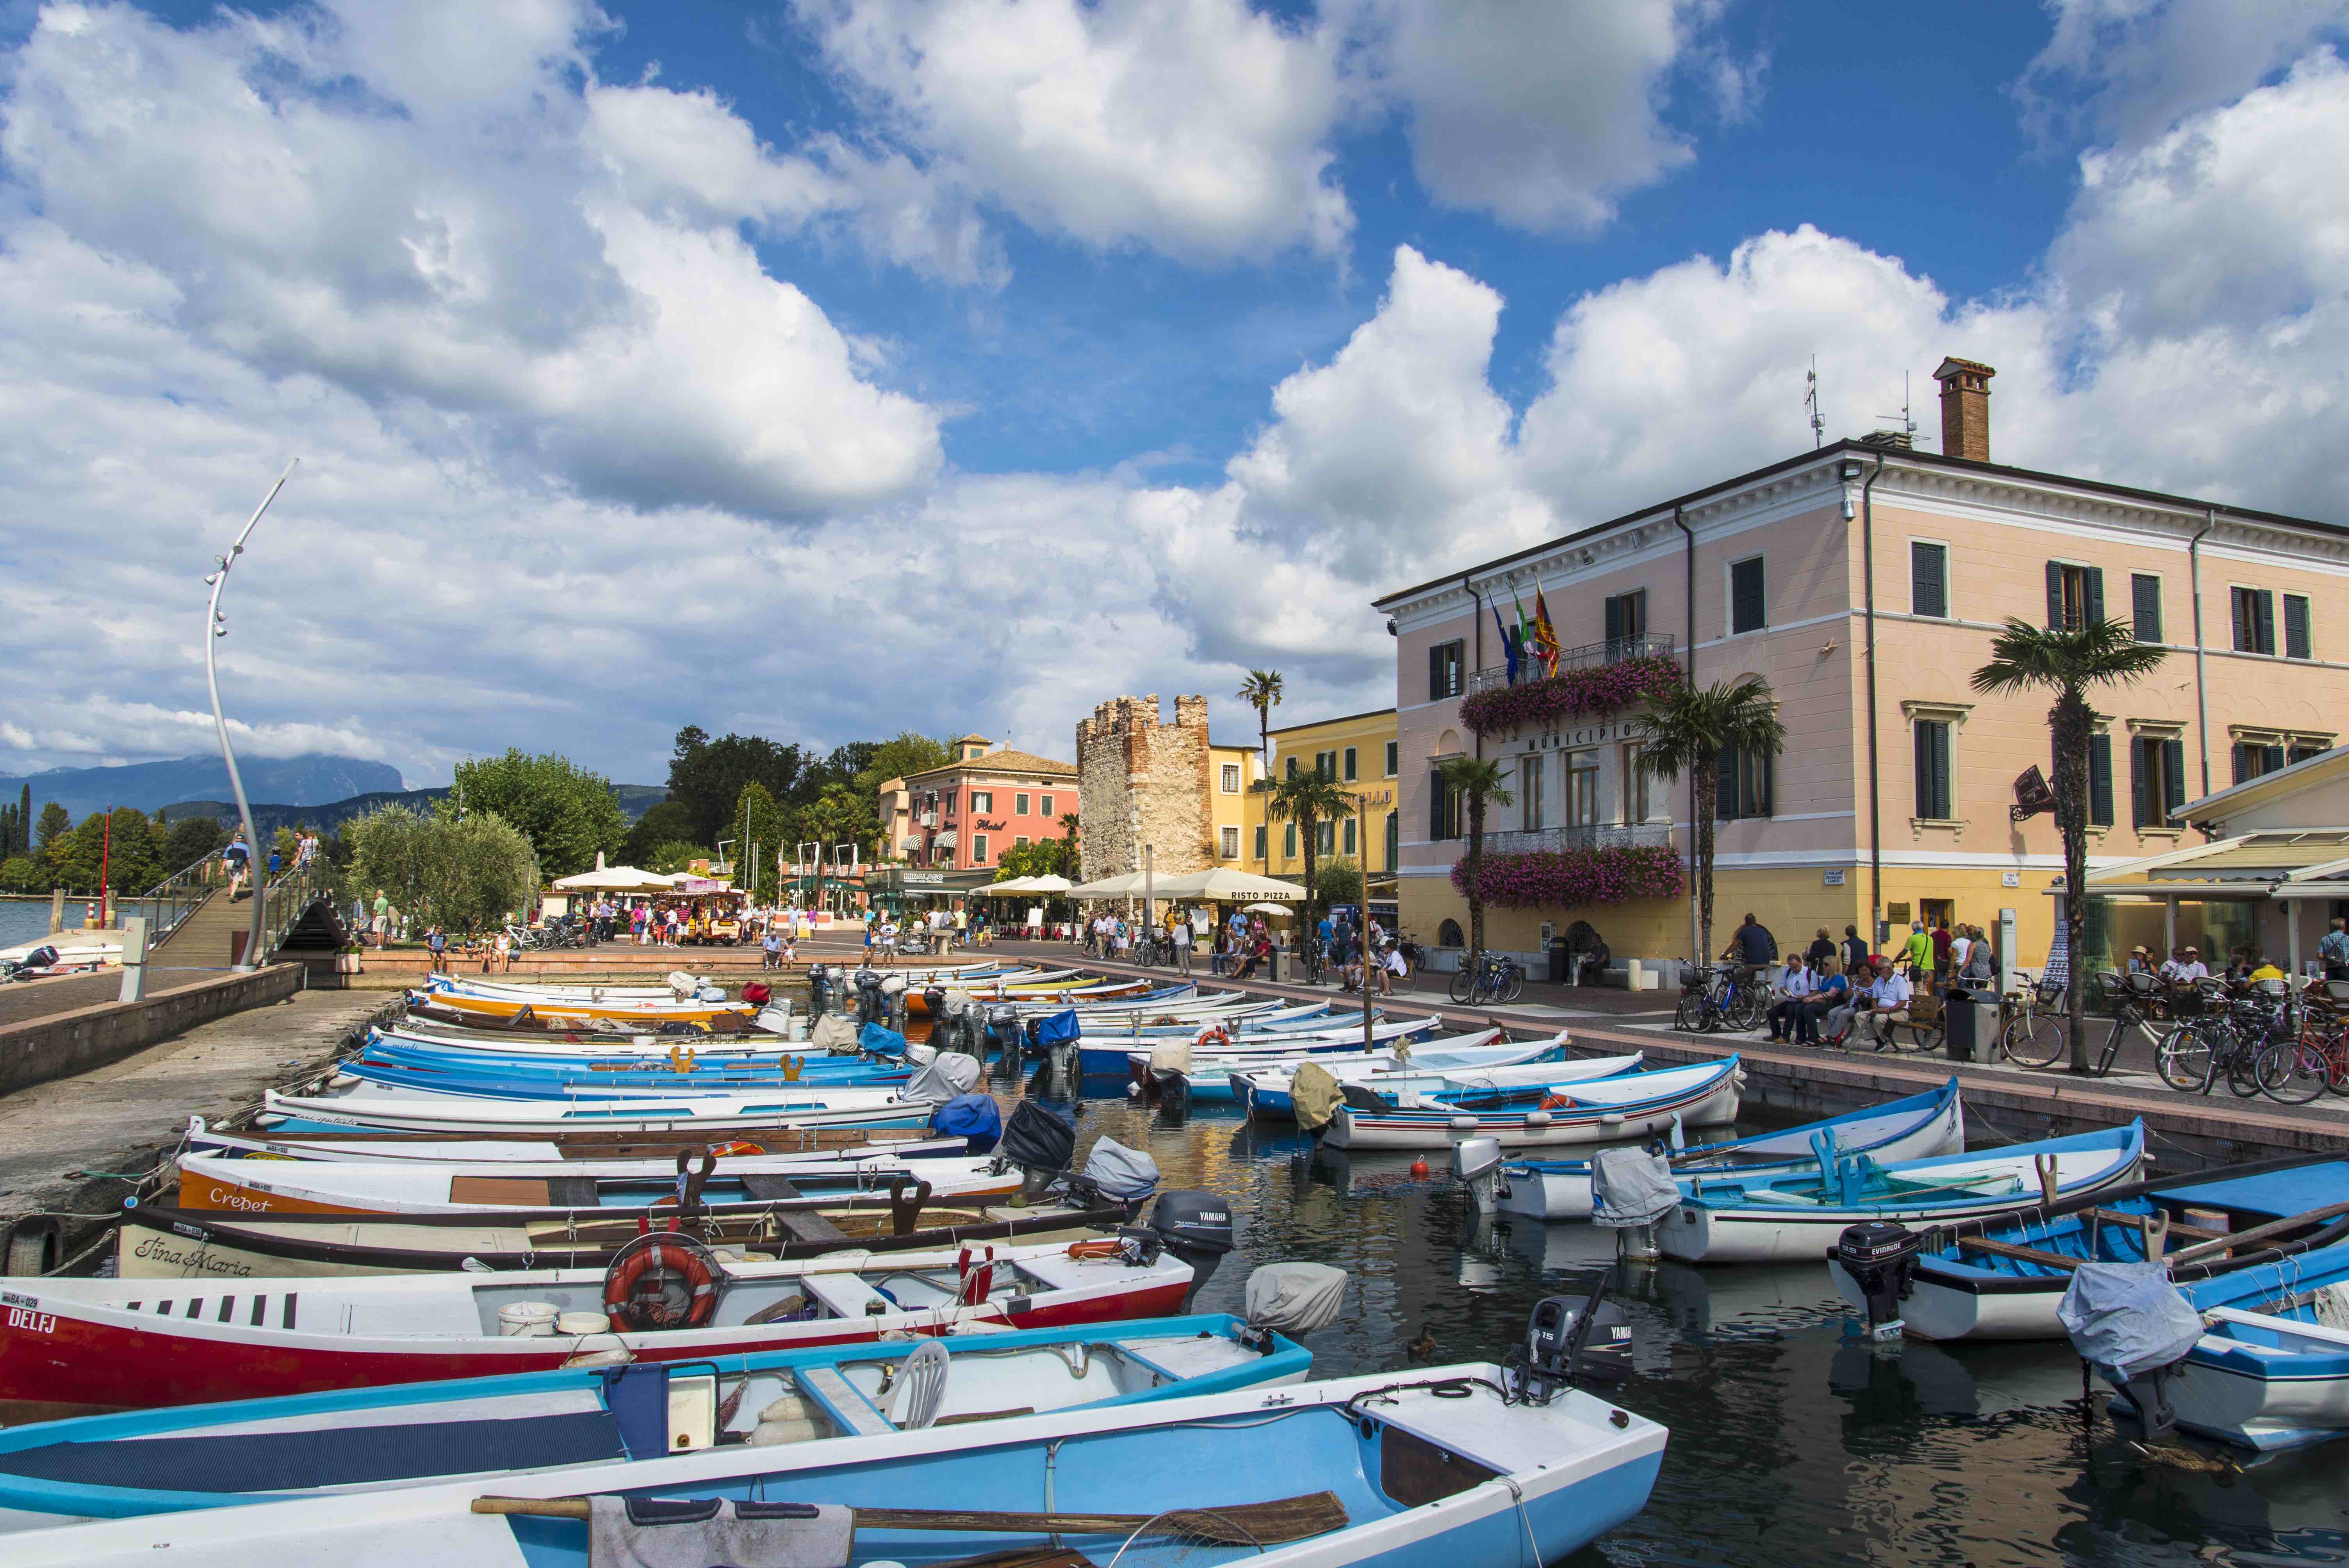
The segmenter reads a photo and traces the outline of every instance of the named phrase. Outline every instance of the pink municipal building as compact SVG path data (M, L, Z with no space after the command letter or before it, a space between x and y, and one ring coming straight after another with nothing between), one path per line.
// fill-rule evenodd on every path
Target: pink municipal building
M953 741L954 759L936 769L884 782L878 791L885 858L907 867L906 885L956 893L992 882L1002 852L1015 846L1066 836L1059 818L1080 809L1076 766L1003 746L975 733ZM943 873L926 880L918 872Z
M2013 818L2018 776L2051 767L2045 698L1982 696L1969 683L2003 622L2119 618L2169 655L2150 679L2102 695L2091 763L2091 873L2206 843L2195 803L2333 748L2349 709L2349 531L2335 523L2002 465L1992 459L1992 367L1953 357L1940 366L1942 451L1918 451L1898 433L1825 445L1498 560L1475 562L1377 601L1396 635L1402 924L1430 947L1457 943L1468 915L1450 874L1464 849L1461 811L1433 773L1444 758L1468 754L1501 762L1516 799L1488 813L1488 851L1522 857L1511 907L1487 908L1488 945L1532 957L1548 933L1587 920L1615 953L1671 973L1692 946L1688 897L1656 888L1660 851L1686 865L1692 782L1642 783L1628 724L1642 681L1672 665L1700 684L1759 676L1774 692L1788 738L1776 758L1725 757L1718 777L1696 781L1718 808L1715 948L1750 909L1791 949L1816 930L1945 919L2014 931L2012 964L2044 965L2061 903L2061 851L2052 813ZM2319 899L2289 905L2125 877L2129 892L2099 895L2095 874L2085 911L2092 948L2194 942L2208 954L2249 941L2286 953L2283 909L2300 909L2306 954L2335 907ZM1540 591L1565 645L1558 682L1509 684L1493 613Z

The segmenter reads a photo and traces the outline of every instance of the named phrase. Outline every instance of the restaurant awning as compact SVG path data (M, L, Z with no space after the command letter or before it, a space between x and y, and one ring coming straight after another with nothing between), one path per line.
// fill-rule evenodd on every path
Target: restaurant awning
M2091 895L2199 899L2329 898L2344 896L2349 877L2349 827L2261 830L2089 871L2085 890Z
M1154 890L1157 896L1225 903L1261 902L1284 903L1303 901L1306 890L1299 884L1230 867L1217 867L1176 877L1159 878Z
M957 832L954 830L946 830L937 832L933 842L935 848L951 850L957 845Z

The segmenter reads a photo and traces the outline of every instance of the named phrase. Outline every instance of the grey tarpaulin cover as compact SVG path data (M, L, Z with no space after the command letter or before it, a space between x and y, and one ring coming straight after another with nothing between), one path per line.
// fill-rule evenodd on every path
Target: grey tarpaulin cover
M1247 1322L1294 1337L1328 1325L1338 1317L1347 1276L1343 1270L1321 1264L1294 1262L1264 1265L1252 1272L1245 1287Z
M1111 1198L1128 1200L1147 1196L1155 1187L1161 1175L1151 1155L1122 1145L1104 1136L1092 1146L1081 1175Z
M1666 1158L1638 1148L1624 1147L1599 1150L1590 1162L1594 1205L1593 1222L1600 1227L1627 1228L1653 1223L1674 1210L1682 1195Z
M810 1032L809 1042L812 1047L831 1054L852 1055L858 1049L859 1033L857 1025L841 1013L826 1013L816 1020Z
M2118 1382L2180 1360L2204 1332L2199 1313L2168 1278L2165 1266L2157 1263L2085 1263L2076 1269L2058 1307L2058 1317L2081 1357Z
M743 1505L755 1512L759 1504L739 1505L730 1500L650 1500L596 1495L590 1500L589 1568L704 1568L718 1562L745 1568L843 1568L853 1553L854 1511L841 1505L821 1505L813 1519L743 1518Z
M981 1064L964 1052L942 1051L917 1072L898 1096L903 1100L941 1104L972 1091L981 1077Z

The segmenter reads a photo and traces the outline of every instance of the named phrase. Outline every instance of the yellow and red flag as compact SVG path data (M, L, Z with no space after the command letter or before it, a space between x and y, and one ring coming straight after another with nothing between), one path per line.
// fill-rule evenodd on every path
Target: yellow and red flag
M1555 676L1561 650L1542 592L1537 587L1535 609L1533 650L1543 664L1547 674Z

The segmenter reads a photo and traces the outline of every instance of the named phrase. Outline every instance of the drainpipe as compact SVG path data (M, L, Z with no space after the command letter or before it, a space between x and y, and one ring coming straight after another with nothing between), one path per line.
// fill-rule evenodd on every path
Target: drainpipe
M1870 836L1871 946L1884 939L1882 926L1880 792L1877 641L1873 566L1872 487L1881 474L1885 459L1879 455L1862 487L1863 548L1868 764Z
M1463 587L1472 594L1472 620L1474 626L1475 670L1482 670L1482 625L1484 618L1484 608L1480 594L1475 588L1472 573L1463 573ZM1482 760L1482 737L1480 732L1473 732L1475 736L1475 755L1477 759ZM1465 684L1465 673L1464 673L1464 692Z
M1694 687L1695 618L1694 611L1695 574L1693 530L1685 522L1682 505L1675 502L1672 521L1684 535L1684 600L1685 620L1684 654L1689 684ZM1697 820L1699 782L1692 769L1689 784L1690 841L1690 908L1692 962L1702 966L1708 955L1702 951L1697 882Z
M2206 663L2202 620L2202 603L2199 573L2199 547L2204 537L2215 528L2215 508L2206 508L2206 522L2189 542L2189 573L2196 670L2196 685L2201 793L2206 798L2211 791L2211 784L2207 707Z

